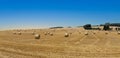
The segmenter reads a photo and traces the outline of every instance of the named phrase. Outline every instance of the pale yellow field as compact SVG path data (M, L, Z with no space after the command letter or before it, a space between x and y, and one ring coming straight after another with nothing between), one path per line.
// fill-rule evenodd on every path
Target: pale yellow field
M106 31L102 31L92 30L87 31L82 28L65 28L63 29L58 29L54 30L50 29L26 30L22 30L21 33L22 33L21 35L15 34L12 33L15 32L19 32L15 30L7 31L0 31L0 58L120 58L120 35L115 31L108 31L108 34L105 34ZM41 38L39 39L34 39L34 35L32 35L32 32L35 31L36 33L41 35ZM49 35L44 35L44 32L51 32L55 35L51 36ZM71 33L73 34L68 37L64 37L65 32ZM85 32L88 32L88 35L85 35ZM81 32L79 35L79 31Z

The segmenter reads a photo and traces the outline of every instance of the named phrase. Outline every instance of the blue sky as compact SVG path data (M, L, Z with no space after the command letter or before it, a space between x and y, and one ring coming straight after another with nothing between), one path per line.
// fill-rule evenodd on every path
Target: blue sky
M77 26L87 24L101 24L106 22L110 22L115 23L115 22L119 23L120 21L120 0L0 0L0 29L6 29L23 28L42 28L54 26Z

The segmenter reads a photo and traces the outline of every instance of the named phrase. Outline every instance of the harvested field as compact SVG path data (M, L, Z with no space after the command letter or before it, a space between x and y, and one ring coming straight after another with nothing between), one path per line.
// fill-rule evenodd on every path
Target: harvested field
M82 28L65 28L61 29L56 29L54 30L50 29L26 30L21 30L21 35L15 34L13 34L14 32L17 33L19 32L15 30L5 31L0 31L0 58L120 58L120 35L115 31L107 31L108 34L104 34L107 32L103 31L93 30L89 30L87 31ZM36 34L40 34L40 39L35 39L34 35L32 33L34 30ZM55 35L52 36L48 35L45 35L45 32L51 32ZM68 37L64 37L64 36L66 32L69 33L73 33ZM85 35L85 32L89 33L87 34L89 35ZM80 33L78 32L79 30L80 32Z

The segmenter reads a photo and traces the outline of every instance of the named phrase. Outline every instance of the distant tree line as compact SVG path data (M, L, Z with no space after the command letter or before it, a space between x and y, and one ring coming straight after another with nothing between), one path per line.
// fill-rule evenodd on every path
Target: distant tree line
M89 30L102 30L98 27L96 28L92 28L91 24L87 24L83 26L84 29ZM98 25L92 25L95 26L100 26Z
M106 24L102 24L99 26L104 26L103 29L103 30L107 31L105 30L111 30L110 26L115 26L120 27L120 23L104 23ZM83 26L85 28L83 29L90 30L100 30L100 28L93 28L92 29L91 24L87 24Z
M87 24L83 26L84 29L89 30L102 30L98 27L99 28L92 28L91 24ZM104 26L103 24L104 28L102 29L104 30L107 31L105 30L110 30L110 29L109 25L110 26L107 22ZM97 24L97 26L98 26L98 25Z
M120 23L111 23L110 26L116 26L120 27Z
M50 29L54 29L61 28L65 28L60 26L58 27L50 27Z
M116 26L120 27L120 23L107 23L103 24L100 24L100 26L103 26L107 24L107 25L112 26Z
M87 24L83 26L85 28L83 29L91 30L92 29L91 24Z
M104 26L103 30L110 30L112 29L108 26L115 26L120 27L120 23L106 23L102 26ZM119 28L118 27L118 29L119 29ZM117 30L117 29L116 28L116 30Z
M110 26L109 28L110 25L109 24L105 24L103 30L106 30L104 31L109 30L110 30Z

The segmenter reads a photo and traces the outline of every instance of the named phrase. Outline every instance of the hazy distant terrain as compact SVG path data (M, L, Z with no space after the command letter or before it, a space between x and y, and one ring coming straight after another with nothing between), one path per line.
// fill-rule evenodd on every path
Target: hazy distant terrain
M115 31L107 31L89 30L85 30L82 28L63 28L61 29L47 29L29 30L23 30L19 31L19 32L23 33L21 35L17 35L18 31L15 30L7 31L0 31L0 58L82 58L80 57L87 58L119 58L120 56L120 35ZM32 36L32 32L34 32L41 35L41 38L39 39L35 39L34 36L33 34ZM47 35L45 35L45 32L52 32L53 34L53 36ZM64 37L64 35L67 31L67 33L73 33L68 37ZM85 32L89 33L87 34L89 35L85 35ZM15 32L17 34L12 34ZM106 34L107 33L109 34Z

